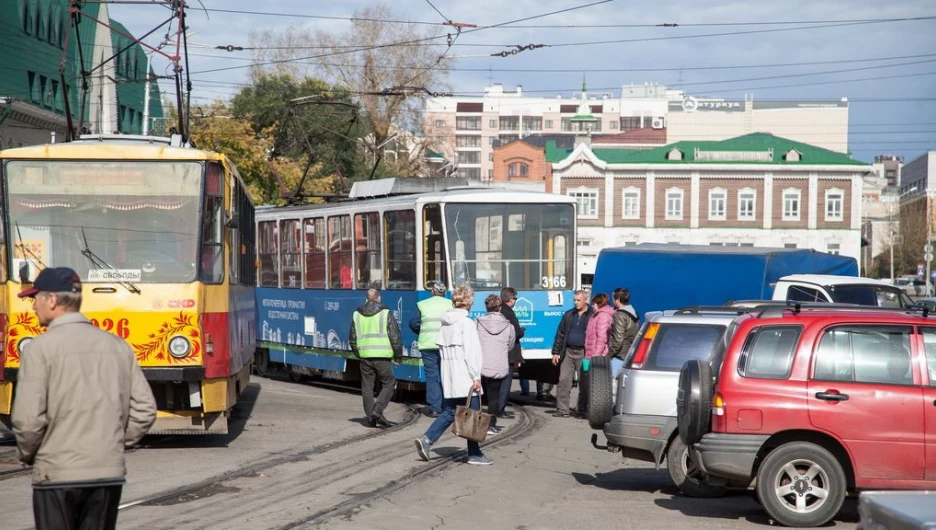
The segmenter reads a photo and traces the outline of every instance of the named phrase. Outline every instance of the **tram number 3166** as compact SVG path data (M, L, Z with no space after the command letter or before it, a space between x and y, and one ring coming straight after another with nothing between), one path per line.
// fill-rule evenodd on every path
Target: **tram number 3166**
M548 289L567 288L567 281L565 276L543 276L541 279L541 287Z
M122 318L116 321L110 318L106 318L100 322L96 319L91 319L91 323L95 326L105 331L113 333L122 339L126 339L130 336L129 320L125 318Z

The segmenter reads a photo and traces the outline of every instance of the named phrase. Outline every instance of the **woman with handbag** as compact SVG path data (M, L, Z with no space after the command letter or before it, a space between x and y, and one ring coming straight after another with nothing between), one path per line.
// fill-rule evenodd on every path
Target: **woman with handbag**
M423 460L428 461L430 448L456 420L456 407L465 417L472 416L486 424L462 422L458 427L472 432L455 432L460 436L468 438L468 463L475 465L489 465L494 462L482 454L479 443L486 434L488 426L480 407L482 356L481 346L475 322L471 320L468 311L473 303L474 293L470 286L463 284L453 290L452 299L454 307L443 314L441 327L436 340L440 352L443 399L442 411L423 435L415 440L418 453ZM458 407L467 403L468 407Z

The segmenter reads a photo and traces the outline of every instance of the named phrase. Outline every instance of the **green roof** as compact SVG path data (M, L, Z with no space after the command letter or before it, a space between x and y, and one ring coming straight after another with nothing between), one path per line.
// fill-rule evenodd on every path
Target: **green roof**
M594 115L590 114L576 114L569 119L572 121L597 121L597 119Z
M669 165L692 164L727 164L814 165L867 165L866 163L853 159L849 155L765 133L754 133L720 141L682 141L650 149L615 149L591 148L594 155L601 160L609 164L664 164ZM548 142L546 148L546 160L550 163L557 163L568 157L574 150L557 148L554 142ZM750 160L734 159L725 153L758 153L770 159ZM668 160L668 154L676 147L684 154L681 160ZM799 161L785 161L784 156L791 150L797 151L800 156Z

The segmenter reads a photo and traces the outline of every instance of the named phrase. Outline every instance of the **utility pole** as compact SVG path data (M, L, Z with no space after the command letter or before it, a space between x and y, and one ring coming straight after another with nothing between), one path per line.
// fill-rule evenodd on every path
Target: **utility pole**
M933 258L932 229L933 213L931 209L930 199L927 192L924 197L925 202L924 207L926 223L926 243L924 247L925 275L925 292L924 296L931 296L931 263Z
M146 54L147 58L147 63L145 73L146 77L144 102L143 124L142 133L145 137L149 133L150 111L150 93L152 79L150 73L152 58L152 53Z

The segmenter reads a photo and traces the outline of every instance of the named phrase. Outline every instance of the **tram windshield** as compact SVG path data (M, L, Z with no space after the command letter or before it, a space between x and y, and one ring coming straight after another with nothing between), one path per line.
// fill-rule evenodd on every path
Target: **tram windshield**
M34 279L41 262L48 266L66 266L75 269L85 282L108 282L116 280L135 282L187 282L195 280L198 251L198 226L202 165L196 162L12 160L5 167L9 205L9 245L12 255L14 276L24 262L30 262L30 276Z
M450 203L445 206L446 234L455 285L465 282L478 289L498 289L508 286L520 290L549 290L572 289L574 285L574 207L570 204L484 204L470 203L454 204Z

